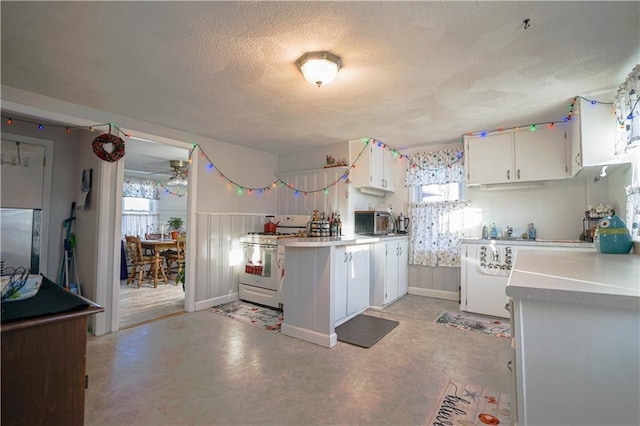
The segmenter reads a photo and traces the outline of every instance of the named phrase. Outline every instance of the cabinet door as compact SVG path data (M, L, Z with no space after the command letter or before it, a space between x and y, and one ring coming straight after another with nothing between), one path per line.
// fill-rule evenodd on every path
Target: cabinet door
M347 279L348 263L348 254L345 246L336 247L334 257L335 270L334 283L334 321L337 321L347 316L347 298L348 284Z
M398 247L399 251L398 256L398 277L399 293L399 297L406 295L408 291L408 240L403 240L398 242Z
M386 247L386 260L385 264L386 268L385 275L385 298L384 300L385 304L397 299L399 294L398 277L398 242L389 242L385 243Z
M370 186L372 187L384 189L385 188L384 181L384 176L385 154L386 148L378 147L376 143L371 143L369 144L371 159L369 173Z
M384 159L384 170L383 181L384 189L391 192L395 191L395 171L396 165L399 160L395 158L391 152L387 149L379 148L383 151Z
M370 262L370 251L368 245L352 246L347 248L347 253L349 256L348 273L347 315L350 315L369 306L370 280L370 272L369 268Z
M528 130L519 131L514 134L515 168L515 181L535 181L567 178L565 139L564 125L552 128L543 127L534 131Z
M471 185L476 184L484 184L514 182L513 167L512 133L499 133L483 137L479 136L465 137L466 141L466 159L465 164L467 175L467 183Z

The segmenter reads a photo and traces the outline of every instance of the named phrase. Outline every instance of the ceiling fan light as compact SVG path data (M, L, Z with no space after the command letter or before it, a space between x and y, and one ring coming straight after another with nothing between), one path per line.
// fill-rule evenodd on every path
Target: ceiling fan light
M331 82L336 76L341 67L341 59L337 56L329 52L310 52L306 53L297 60L296 64L306 80L310 83L320 87Z
M170 165L173 169L173 173L167 182L167 186L188 186L188 162L181 160L170 160Z
M168 181L166 185L169 186L187 186L188 182L186 179L179 177L171 177Z

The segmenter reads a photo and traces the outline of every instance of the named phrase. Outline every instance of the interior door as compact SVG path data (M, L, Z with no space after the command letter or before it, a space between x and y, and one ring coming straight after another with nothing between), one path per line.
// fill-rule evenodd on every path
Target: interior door
M48 241L48 211L42 212L45 206L44 194L50 192L50 178L45 184L45 155L46 149L44 145L26 142L24 136L15 138L4 136L0 144L1 165L0 170L2 216L0 221L1 249L0 257L3 267L29 267L32 273L47 273L47 253L46 248ZM43 227L43 217L46 221Z

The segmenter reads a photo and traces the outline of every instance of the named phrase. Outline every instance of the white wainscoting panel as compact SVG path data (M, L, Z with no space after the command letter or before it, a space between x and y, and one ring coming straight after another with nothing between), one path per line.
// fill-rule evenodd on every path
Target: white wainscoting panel
M433 267L409 264L409 294L459 301L459 290L461 279L461 271L459 267Z
M279 176L287 185L300 190L297 194L293 189L283 186L278 186L278 210L280 214L303 214L312 215L315 209L330 215L333 210L337 211L343 216L347 214L347 201L349 186L342 177L347 171L347 167L336 167L296 173L289 173ZM328 187L326 194L324 190L316 191ZM337 181L337 185L331 185Z
M196 311L237 299L238 289L239 267L230 265L232 252L241 252L239 238L250 232L262 231L266 214L213 213L197 212L197 219L196 277L195 290L195 297Z

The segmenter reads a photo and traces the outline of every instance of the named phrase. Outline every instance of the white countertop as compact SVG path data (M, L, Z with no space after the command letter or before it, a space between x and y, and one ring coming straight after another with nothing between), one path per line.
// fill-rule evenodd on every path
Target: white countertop
M459 240L463 243L472 244L493 244L500 245L521 246L552 247L566 247L589 248L595 248L594 243L575 240L562 240L540 239L533 240L513 239L492 239L470 238L466 238Z
M323 247L374 243L394 239L404 239L408 238L408 234L392 234L390 235L371 236L363 235L333 236L334 237L306 237L280 238L276 241L279 246L290 247Z
M359 244L366 244L379 242L381 238L358 235L353 235L351 236L316 237L283 238L277 239L277 245L287 247L322 247L337 246Z
M519 249L506 289L507 296L515 298L567 303L577 303L597 306L640 310L640 256L632 254L623 255L613 254L604 254L593 251L581 251L533 250Z

